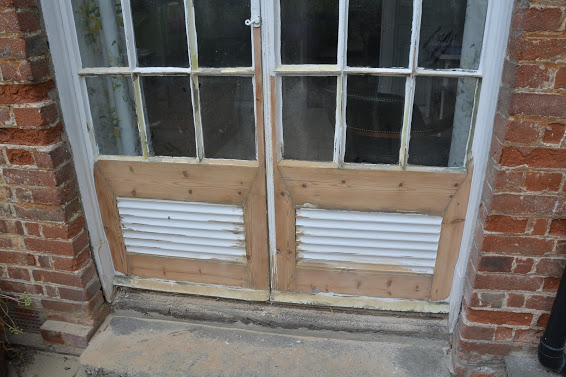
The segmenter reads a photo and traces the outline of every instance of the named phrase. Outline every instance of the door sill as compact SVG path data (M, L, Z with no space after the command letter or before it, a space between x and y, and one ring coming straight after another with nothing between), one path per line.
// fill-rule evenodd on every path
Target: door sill
M268 301L270 297L269 291L265 290L258 290L215 285L201 284L155 279L145 279L134 277L114 276L114 285L147 290L174 293L189 294L202 296L217 297L248 301Z
M369 309L403 312L432 313L449 313L449 304L444 302L432 302L416 300L355 296L334 294L330 293L319 293L315 294L274 291L271 296L272 301L277 302L310 305L339 307Z

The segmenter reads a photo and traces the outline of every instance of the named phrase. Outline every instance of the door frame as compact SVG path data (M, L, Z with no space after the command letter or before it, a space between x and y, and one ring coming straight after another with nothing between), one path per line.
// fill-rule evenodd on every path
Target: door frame
M41 0L43 14L54 66L57 87L67 134L73 151L73 157L94 257L106 299L111 302L114 296L114 285L128 285L141 288L217 296L221 290L223 296L239 296L240 289L228 293L224 287L200 286L197 293L190 284L153 281L151 285L144 279L128 280L114 270L110 250L102 222L92 172L95 160L90 137L81 127L86 121L81 91L78 85L77 58L79 52L69 47L76 45L74 30L70 30L67 20L70 15L66 14L58 2L53 3L49 0ZM451 294L446 303L436 304L414 300L385 299L341 297L337 295L321 294L316 296L299 294L291 297L286 294L270 294L273 300L302 303L359 307L370 307L378 309L430 312L446 312L450 309L452 319L462 297L463 277L465 273L486 170L497 100L513 7L513 0L490 0L484 40L484 55L481 68L483 75L482 93L479 100L476 124L483 125L474 129L472 152L475 167L471 184L471 192L458 262L456 266ZM261 0L262 46L272 47L262 49L263 71L263 95L264 139L265 145L270 145L272 138L270 125L272 120L271 108L274 94L270 85L271 79L269 65L273 68L274 47L270 43L275 37L274 25L268 21L275 19L273 0ZM275 209L273 178L273 148L266 148L267 201L268 235L271 270L275 268Z

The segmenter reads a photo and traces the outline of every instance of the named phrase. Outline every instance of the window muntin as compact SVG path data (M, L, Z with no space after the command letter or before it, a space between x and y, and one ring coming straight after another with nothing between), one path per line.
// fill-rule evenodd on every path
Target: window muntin
M331 26L338 35L335 65L326 62L322 64L288 64L285 59L285 20L281 8L274 13L280 15L280 51L276 53L275 71L280 86L285 78L296 76L338 76L333 163L340 165L350 162L393 165L406 169L410 165L461 168L466 167L474 113L482 77L480 67L483 37L487 11L487 0L463 0L435 2L431 0L396 0L388 1L340 0L339 5L339 23ZM293 140L289 147L284 122L279 113L278 128L281 158L289 159L288 147L295 149L294 156L308 153L297 151L297 144ZM320 56L327 45L308 43L309 36L299 37L296 46L312 46L316 51L299 50L296 55ZM365 113L359 114L364 108L358 102L360 75L370 81L374 78L373 90L366 86L364 95L368 101ZM355 22L362 22L366 19L382 17L373 29L358 30ZM387 113L398 120L401 96L403 109L401 126L383 123ZM431 25L430 10L438 6L445 7L438 13L455 17L433 17L435 25ZM279 0L275 4L281 7L290 0ZM304 123L292 126L298 130L308 126ZM377 132L363 134L360 130L377 130ZM437 153L433 159L422 155ZM356 115L349 106L360 109ZM283 95L281 108L286 107ZM300 30L309 29L303 25ZM453 21L457 15L459 22ZM350 95L350 85L354 95Z
M98 154L118 156L168 157L242 159L257 160L255 107L254 94L255 80L252 55L252 30L245 23L250 17L250 0L239 0L231 7L195 0L172 0L167 2L152 0L73 0L71 5L81 58L80 76L84 86L95 79L108 82L103 96L87 93L91 123ZM221 117L201 108L201 86L199 80L223 92L223 109L230 108L236 115L228 123ZM224 25L213 30L208 22L198 22L200 10L204 17L214 17L225 21ZM112 87L114 76L119 77L124 86L129 88L127 94ZM206 95L207 108L219 107L213 104L214 96ZM219 139L213 135L230 130ZM108 112L119 115L109 120ZM203 37L198 37L198 28L203 30ZM199 51L204 55L200 60Z

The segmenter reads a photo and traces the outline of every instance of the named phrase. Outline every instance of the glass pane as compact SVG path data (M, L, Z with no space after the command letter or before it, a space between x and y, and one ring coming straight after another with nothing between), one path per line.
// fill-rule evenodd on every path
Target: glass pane
M199 83L205 157L210 158L222 158L248 160L256 160L255 126L253 84L253 80L248 77L209 77L199 77Z
M198 44L198 59L200 67L248 67L252 65L251 51L252 53L250 26L245 26L245 20L250 18L250 0L233 0L228 2L220 0L195 0L194 3Z
M348 76L347 91L346 119L347 127L345 162L388 164L397 164L399 160L400 140L404 114L405 78L397 77L355 76Z
M281 56L282 64L337 64L338 16L338 0L280 0L281 14Z
M408 67L411 36L413 5L412 1L366 0L350 0L349 5L348 40L348 65L359 67L379 67L383 68L396 67Z
M148 141L150 145L150 155L155 156L190 157L196 157L196 151L194 122L191 99L190 76L161 76L157 77L145 76L141 78L142 90L144 98L146 120L148 129Z
M120 0L108 0L104 1L94 0L72 0L72 4L74 17L82 63L82 67L106 67L127 66L128 64L121 4Z
M442 69L449 68L478 69L480 60L488 0L423 0L423 6L419 53L419 67Z
M138 63L139 67L189 67L187 42L183 0L131 0L132 16L133 20Z
M284 152L284 159L319 161L332 161L333 157L335 126L336 96L337 77L306 77L282 77L282 109Z
M472 121L478 79L472 78L454 78L420 77L416 79L415 106L412 119L408 164L445 167L464 167L466 152Z
M129 77L119 76L95 76L86 78L86 83L96 142L101 155L116 155L141 156L141 149L136 118L132 84Z

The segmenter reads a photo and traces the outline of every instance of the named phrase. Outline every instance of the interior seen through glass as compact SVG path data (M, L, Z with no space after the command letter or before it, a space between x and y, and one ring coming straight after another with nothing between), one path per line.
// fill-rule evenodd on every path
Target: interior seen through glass
M285 159L320 161L333 161L335 122L337 77L317 77L301 76L299 77L282 77L282 114L284 145L283 155Z
M196 157L196 151L194 121L191 99L190 76L142 76L141 80L148 134L149 151L151 156Z

